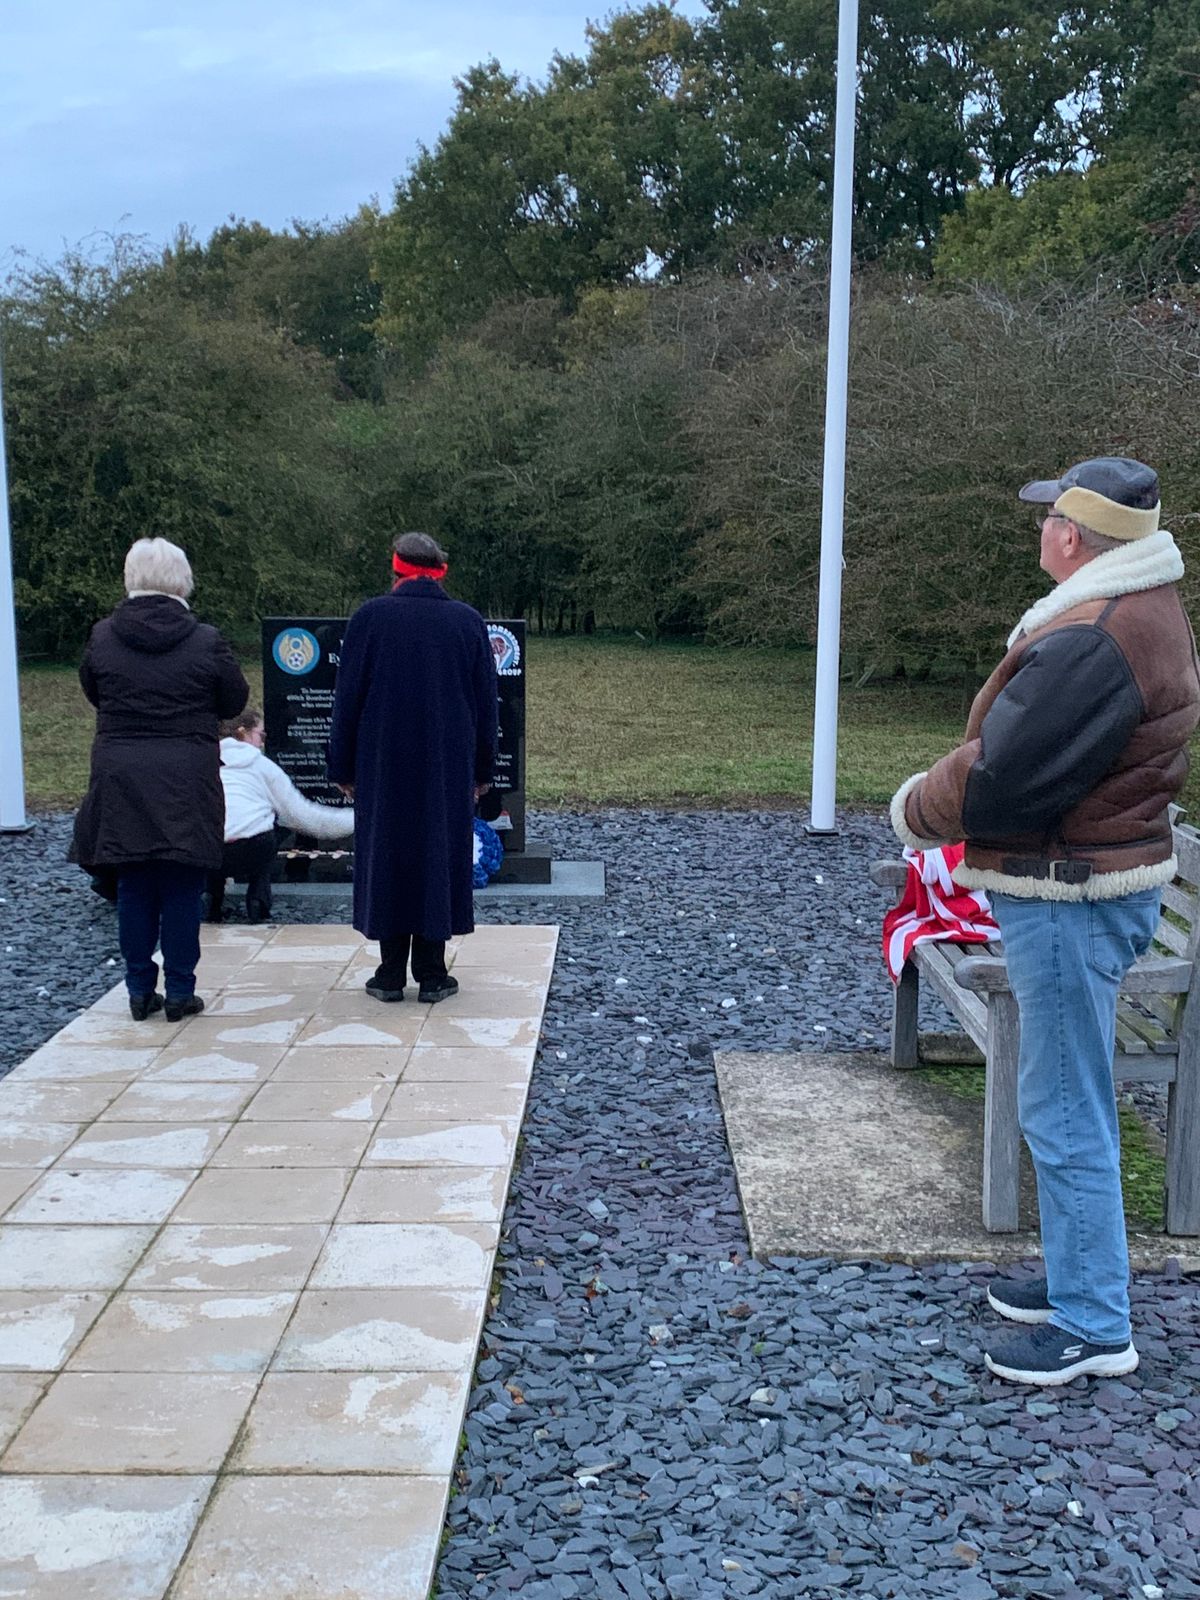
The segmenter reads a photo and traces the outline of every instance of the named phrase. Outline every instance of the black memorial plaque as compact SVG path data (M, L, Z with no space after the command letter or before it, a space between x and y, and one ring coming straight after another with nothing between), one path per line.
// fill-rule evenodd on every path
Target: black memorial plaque
M326 776L326 758L338 664L347 618L270 618L263 621L263 673L267 755L279 764L307 799L339 807L348 803ZM494 823L509 858L526 855L526 622L522 619L488 620L487 627L497 671L499 744L493 784L502 806ZM350 881L353 855L346 849L298 835L294 844L281 852L281 874L292 880ZM539 850L523 872L515 861L498 875L502 882L530 876L537 881L550 881L550 862Z
M519 854L526 851L525 781L526 751L526 622L522 619L487 621L487 627L496 665L499 703L499 743L494 782L502 807L499 818L493 823L504 844L506 853Z
M307 800L342 808L349 803L326 777L326 753L332 718L335 685L346 618L267 618L262 623L262 652L267 755L283 769ZM280 874L288 879L347 882L352 878L352 841L318 841L300 835L281 852Z

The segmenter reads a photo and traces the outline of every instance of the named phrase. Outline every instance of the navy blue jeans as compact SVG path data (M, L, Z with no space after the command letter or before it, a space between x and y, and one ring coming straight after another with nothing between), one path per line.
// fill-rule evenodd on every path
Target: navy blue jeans
M202 868L167 862L143 862L119 868L117 904L120 949L126 965L126 984L131 997L147 995L156 990L158 971L153 955L161 943L166 998L186 999L195 992L195 970L200 958L201 898L207 876Z

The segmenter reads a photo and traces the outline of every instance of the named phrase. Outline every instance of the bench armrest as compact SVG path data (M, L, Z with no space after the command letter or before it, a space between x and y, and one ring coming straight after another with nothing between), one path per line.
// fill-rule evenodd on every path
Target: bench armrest
M908 867L904 861L885 860L872 863L869 869L869 876L875 885L882 888L903 889L907 881Z
M1121 994L1184 994L1188 992L1192 979L1193 963L1182 958L1144 956L1130 969L1121 985Z
M1193 964L1181 958L1165 957L1143 957L1130 969L1121 985L1121 992L1126 995L1186 993L1190 986ZM963 988L980 993L1007 992L1010 988L1005 961L999 956L970 956L960 961L954 970L955 981Z
M964 958L954 969L954 979L959 986L974 992L1008 992L1010 988L1006 965L1002 957L981 955Z

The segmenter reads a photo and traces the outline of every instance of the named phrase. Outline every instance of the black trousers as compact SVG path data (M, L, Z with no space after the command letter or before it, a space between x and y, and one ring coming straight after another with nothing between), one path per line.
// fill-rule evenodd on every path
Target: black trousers
M247 884L246 905L250 920L265 920L272 906L271 872L277 852L276 831L272 829L248 838L225 842L224 846L222 872L209 875L208 890L210 900L209 921L220 921L227 877Z
M411 963L413 979L420 985L437 982L447 976L445 960L445 942L426 939L420 935L403 935L393 939L380 941L381 962L374 979L380 986L395 989L403 989L409 962L411 944Z

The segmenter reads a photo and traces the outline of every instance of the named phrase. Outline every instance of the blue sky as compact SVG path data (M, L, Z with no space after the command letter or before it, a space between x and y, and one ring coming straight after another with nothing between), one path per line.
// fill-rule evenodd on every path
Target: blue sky
M554 50L580 47L586 22L615 8L609 0L0 0L0 269L12 262L14 248L49 257L95 233L133 232L162 243L183 222L204 235L231 213L281 227L294 216L310 220L342 216L375 194L386 202L419 141L434 141L453 103L452 77L492 54L507 67L540 77ZM682 0L681 11L700 16L700 0Z

